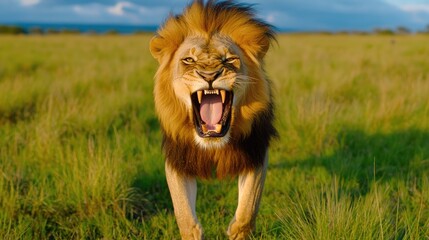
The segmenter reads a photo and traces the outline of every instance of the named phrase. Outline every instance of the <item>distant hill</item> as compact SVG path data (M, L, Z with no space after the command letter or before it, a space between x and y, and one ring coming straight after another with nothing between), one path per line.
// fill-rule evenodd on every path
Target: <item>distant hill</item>
M60 23L12 23L4 24L0 23L0 25L4 25L17 26L23 28L26 32L30 32L35 29L45 32L51 31L52 32L58 32L71 31L85 33L98 33L98 34L114 32L120 34L130 34L138 32L154 32L159 26L135 25L130 25L108 24L82 24Z

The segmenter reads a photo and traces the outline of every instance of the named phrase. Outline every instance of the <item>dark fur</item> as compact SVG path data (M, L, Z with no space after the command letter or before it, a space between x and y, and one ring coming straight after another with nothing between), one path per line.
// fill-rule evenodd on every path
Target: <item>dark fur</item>
M235 138L233 132L229 143L222 148L217 149L205 150L198 146L191 140L183 140L175 141L171 137L164 134L163 146L163 150L166 156L167 162L179 173L192 177L209 178L213 177L214 171L218 178L230 177L235 176L243 172L249 171L262 166L270 142L272 138L277 136L277 132L273 125L273 108L271 103L268 110L259 114L253 123L251 133L247 138Z

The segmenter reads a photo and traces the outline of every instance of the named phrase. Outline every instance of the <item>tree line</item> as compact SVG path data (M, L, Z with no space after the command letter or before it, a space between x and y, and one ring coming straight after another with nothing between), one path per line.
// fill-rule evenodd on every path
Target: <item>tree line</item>
M45 29L40 27L34 27L27 29L23 27L14 25L0 25L0 34L19 35L40 35L67 34L72 34L70 35L77 34L85 34L94 35L99 34L116 35L121 33L118 30L114 29L107 30L103 32L98 32L94 30L82 31L78 29L67 28L59 29L49 28ZM142 30L140 31L135 31L134 34L146 33L147 31Z

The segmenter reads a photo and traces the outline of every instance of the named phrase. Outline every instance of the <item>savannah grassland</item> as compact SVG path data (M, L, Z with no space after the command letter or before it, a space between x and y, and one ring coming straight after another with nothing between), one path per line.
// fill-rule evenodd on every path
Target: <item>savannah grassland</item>
M164 175L160 128L155 115L152 98L153 78L157 65L148 51L150 35L128 36L0 36L0 237L6 239L179 239L178 232ZM271 145L270 163L254 239L429 239L429 36L413 36L281 35L267 57L266 70L275 85L277 127L281 137ZM234 213L237 200L236 179L199 183L197 211L208 239L224 239L227 226Z

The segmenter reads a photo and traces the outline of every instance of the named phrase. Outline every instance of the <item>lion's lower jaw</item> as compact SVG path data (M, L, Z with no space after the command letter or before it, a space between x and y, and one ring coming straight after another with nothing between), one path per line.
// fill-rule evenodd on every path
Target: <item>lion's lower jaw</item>
M200 148L205 150L214 149L218 149L224 147L228 142L229 144L231 133L230 135L230 130L225 136L221 137L208 137L206 138L200 137L195 131L194 136L194 141L196 145Z

